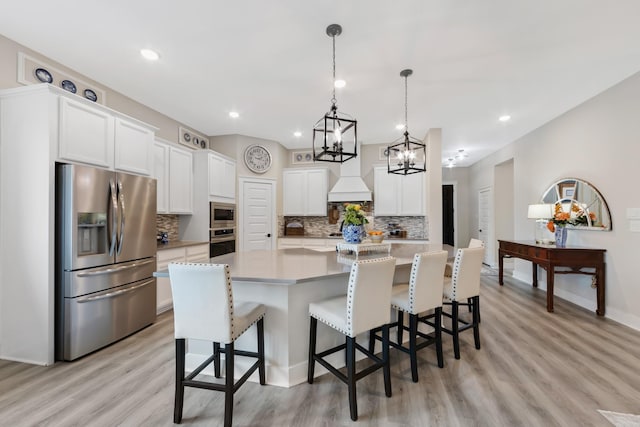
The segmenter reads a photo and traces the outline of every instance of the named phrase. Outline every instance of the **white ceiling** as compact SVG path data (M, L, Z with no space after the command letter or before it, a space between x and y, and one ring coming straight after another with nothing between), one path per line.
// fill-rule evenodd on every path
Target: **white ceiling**
M408 118L410 135L422 139L429 128L443 128L443 161L463 148L470 156L457 164L465 167L640 70L640 0L541 0L526 2L507 0L461 1L443 0L271 0L116 0L16 1L2 0L0 34L19 42L207 135L241 134L274 140L289 148L311 148L311 127L331 106L331 39L324 31L332 22L343 26L343 34L336 38L337 77L347 80L347 87L337 90L338 109L357 118L359 139L365 144L389 143L402 135L394 126L404 121L404 81L398 74L404 67L415 70L409 81ZM140 48L154 48L162 54L159 62L148 63L139 56ZM513 117L506 125L497 120L503 113ZM234 120L227 115L231 109L242 115ZM298 139L292 134L299 129L304 135Z

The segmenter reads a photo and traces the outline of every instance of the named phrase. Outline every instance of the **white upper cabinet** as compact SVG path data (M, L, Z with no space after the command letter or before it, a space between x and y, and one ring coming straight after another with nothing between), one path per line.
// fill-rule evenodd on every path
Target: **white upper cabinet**
M115 159L114 163L115 169L143 175L149 175L152 169L151 161L152 157L152 150L154 138L154 132L148 128L120 118L115 118Z
M83 163L143 175L150 175L152 170L154 128L134 119L122 117L115 112L98 105L91 105L83 101L59 96L59 130L58 159Z
M328 173L328 169L285 169L283 172L283 215L288 216L327 216Z
M60 159L80 162L108 168L113 165L114 117L109 113L70 99L59 97L60 115L59 119L60 133L58 155Z
M376 216L424 216L424 173L418 173L405 176L394 174L389 174L386 167L376 167L374 170L374 211Z
M174 147L169 147L169 213L180 214L189 214L193 213L193 152Z
M216 153L210 152L208 155L208 169L209 195L211 199L218 201L225 201L231 203L235 203L236 189L236 162L226 158Z
M156 139L153 146L153 176L157 181L157 213L168 214L193 214L193 151L172 145L167 141Z

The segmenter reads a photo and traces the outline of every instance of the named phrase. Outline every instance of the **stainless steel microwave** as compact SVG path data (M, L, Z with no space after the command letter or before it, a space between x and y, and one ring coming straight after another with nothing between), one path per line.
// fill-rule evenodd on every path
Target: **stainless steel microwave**
M231 228L236 226L236 204L231 204L215 202L210 202L210 228L214 229L227 228Z

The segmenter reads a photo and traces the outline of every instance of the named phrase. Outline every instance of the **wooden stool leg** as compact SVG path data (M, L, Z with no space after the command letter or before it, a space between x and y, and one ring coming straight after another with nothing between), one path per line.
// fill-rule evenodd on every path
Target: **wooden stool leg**
M384 325L382 329L382 338L383 342L382 347L384 365L383 368L385 388L385 394L388 398L392 396L391 382L390 367L389 336L389 325Z
M375 328L369 331L369 340L368 349L370 353L374 354L375 346L375 334L381 329L379 328Z
M454 355L455 359L460 359L459 333L458 306L458 302L453 300L451 305L452 309L452 333L454 349Z
M264 343L264 318L261 318L257 323L257 342L259 358L259 364L258 368L259 372L259 381L261 385L266 385L265 368Z
M479 300L479 296L475 296L473 299L473 314L472 312L473 321L474 341L476 349L481 349L480 344L479 325L480 321Z
M355 338L350 337L346 337L346 348L347 370L347 380L350 410L351 420L356 421L358 417L357 412L356 389L355 355L356 346L355 345ZM385 346L385 328L383 328L383 350ZM388 345L388 326L386 329L386 341Z
M410 314L409 317L410 322L409 326L410 330L409 345L409 350L411 369L412 378L413 382L418 382L417 356L417 320L418 316L415 314Z
M309 347L308 370L308 383L311 384L313 383L314 375L315 360L314 358L316 350L316 341L317 323L317 319L313 317L310 317L310 328Z
M176 349L176 367L175 390L174 413L174 423L179 424L181 421L183 409L184 391L184 387L183 383L185 371L185 339L175 339Z
M437 358L439 368L443 368L444 364L443 361L442 338L442 307L437 307L435 310L435 316L434 320L435 330L434 335L435 333L435 339Z
M225 400L224 423L224 427L231 427L232 425L233 406L234 386L234 343L232 342L228 344L225 344Z

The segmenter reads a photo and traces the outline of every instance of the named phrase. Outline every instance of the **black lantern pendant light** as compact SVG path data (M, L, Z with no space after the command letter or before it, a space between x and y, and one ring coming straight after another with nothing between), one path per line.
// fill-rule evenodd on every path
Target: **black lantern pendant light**
M418 140L409 136L407 116L407 78L414 72L410 69L405 69L400 72L400 76L405 78L405 130L403 138L395 141L388 148L388 173L405 175L422 172L426 172L426 145Z
M341 34L342 30L341 26L337 24L332 24L327 27L326 32L332 39L333 45L333 89L330 110L314 125L313 134L313 151L314 161L334 162L341 163L357 156L357 121L352 117L346 114L338 112L336 103L335 88L335 37Z

